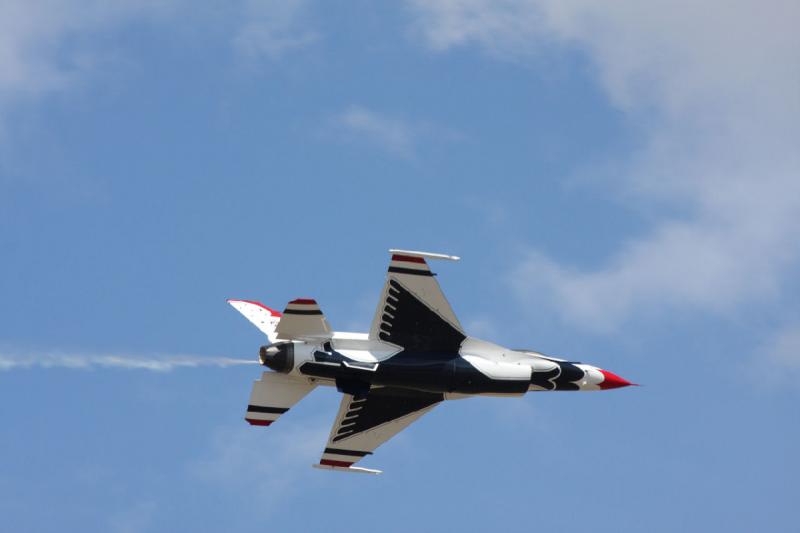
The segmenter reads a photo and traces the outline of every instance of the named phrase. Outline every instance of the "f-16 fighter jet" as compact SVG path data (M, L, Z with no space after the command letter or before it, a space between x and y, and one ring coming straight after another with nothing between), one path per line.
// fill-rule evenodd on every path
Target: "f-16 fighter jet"
M302 298L291 301L281 313L252 300L229 300L230 304L266 335L270 344L260 347L259 358L261 364L269 368L253 386L245 419L254 426L270 426L318 385L335 386L343 395L336 418L318 468L353 472L376 473L381 471L353 466L399 432L444 401L478 395L519 396L529 391L588 391L612 389L632 385L623 378L594 366L553 358L534 351L509 349L493 343L468 336L442 292L427 263L428 259L459 260L455 256L403 250L390 250L391 256L387 277L369 333L334 332L314 299Z

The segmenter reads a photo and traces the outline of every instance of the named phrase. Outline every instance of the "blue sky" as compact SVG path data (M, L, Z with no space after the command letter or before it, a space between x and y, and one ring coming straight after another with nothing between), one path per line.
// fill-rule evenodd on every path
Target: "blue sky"
M4 406L0 441L0 515L8 531L291 531L540 529L554 531L797 530L793 507L798 493L800 309L797 304L800 215L800 76L795 5L711 2L594 5L580 0L410 1L391 4L251 1L198 5L184 2L5 1L0 8L0 398ZM269 430L248 428L242 416L258 367L226 359L254 359L263 337L224 302L229 297L257 299L280 309L292 297L316 297L335 329L367 330L392 246L462 255L461 263L435 265L444 291L471 334L514 347L527 347L604 367L646 386L594 394L533 394L515 400L473 399L440 406L363 463L386 471L382 476L347 476L314 470L339 402L335 390L318 390Z

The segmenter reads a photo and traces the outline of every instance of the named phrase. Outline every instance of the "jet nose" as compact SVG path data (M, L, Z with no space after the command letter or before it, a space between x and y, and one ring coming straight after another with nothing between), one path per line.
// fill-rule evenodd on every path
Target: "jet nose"
M598 370L603 374L604 380L598 384L599 388L603 390L619 388L634 385L636 385L619 376L611 372L601 369Z

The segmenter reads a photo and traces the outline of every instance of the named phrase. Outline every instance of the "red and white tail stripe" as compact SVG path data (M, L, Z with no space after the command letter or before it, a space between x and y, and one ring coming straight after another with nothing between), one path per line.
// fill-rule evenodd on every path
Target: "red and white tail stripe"
M331 448L329 447L324 450L322 457L319 465L335 467L349 467L356 462L360 460L367 455L371 455L371 452L338 448Z
M390 263L388 270L391 273L429 276L433 275L423 257L400 254L393 254Z
M264 371L260 380L254 382L247 408L245 420L252 425L263 426L269 426L315 388L315 384L308 381L291 378L283 374L269 371Z
M286 308L283 314L310 315L322 315L322 311L317 303L314 299L303 298L299 298L288 303Z
M277 327L276 333L279 339L301 339L313 337L330 337L332 331L316 300L308 298L299 298L289 302L284 311L284 315Z
M248 407L245 419L249 424L260 426L268 426L283 414L289 410L289 408L281 408L268 406L248 405Z

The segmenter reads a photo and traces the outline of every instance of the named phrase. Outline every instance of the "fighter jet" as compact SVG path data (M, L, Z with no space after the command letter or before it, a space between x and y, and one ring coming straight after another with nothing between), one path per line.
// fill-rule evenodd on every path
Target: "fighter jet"
M379 446L444 401L475 396L520 396L529 391L598 391L628 386L633 384L610 372L591 365L554 358L532 350L511 349L483 340L468 336L445 297L426 260L433 259L457 261L459 257L442 254L393 249L386 279L369 333L353 333L333 331L316 301L308 298L293 299L281 313L255 301L230 299L229 303L267 336L269 343L259 349L259 363L269 368L253 385L245 420L255 426L270 426L318 386L335 386L343 395L329 438L317 468L377 474L382 471L352 466L374 452Z

